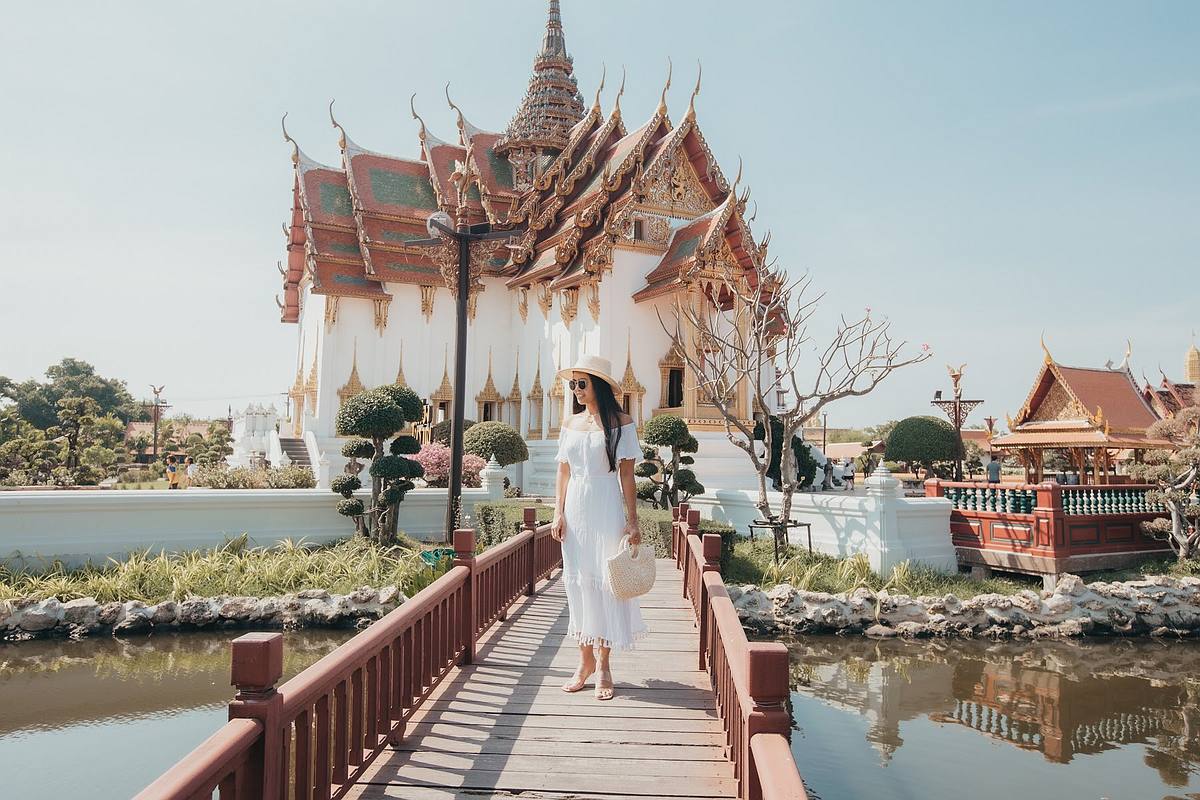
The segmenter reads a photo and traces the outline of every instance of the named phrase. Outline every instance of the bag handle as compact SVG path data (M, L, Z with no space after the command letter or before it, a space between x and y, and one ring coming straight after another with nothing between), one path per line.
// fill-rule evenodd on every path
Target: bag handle
M631 544L629 534L624 534L620 542L621 549L630 549L632 558L636 560L638 556L640 545Z

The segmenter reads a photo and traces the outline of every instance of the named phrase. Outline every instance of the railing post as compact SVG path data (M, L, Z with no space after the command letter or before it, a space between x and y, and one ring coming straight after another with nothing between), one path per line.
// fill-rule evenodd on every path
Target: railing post
M698 669L703 672L707 667L707 647L710 622L709 606L710 600L708 590L703 578L704 573L713 572L720 573L721 538L720 534L705 534L702 538L702 550L704 561L700 575L700 595Z
M790 727L790 719L785 706L789 693L789 658L786 646L780 643L750 642L747 649L748 663L747 671L749 692L752 705L746 717L746 727L742 741L742 762L745 766L746 791L743 795L751 800L761 800L762 794L758 773L760 767L755 764L750 742L754 735L761 733L777 733L787 737ZM760 765L763 770L773 769L773 765Z
M1035 517L1035 528L1039 534L1037 544L1051 548L1055 559L1065 557L1069 543L1064 539L1060 541L1059 534L1064 531L1065 524L1063 507L1062 488L1058 483L1047 481L1035 486L1037 501L1032 513Z
M536 531L537 525L536 517L537 511L536 507L528 506L523 508L523 529L532 533L529 546L528 571L528 581L525 593L529 597L535 594L537 579L537 568L538 564L537 549L538 544Z
M262 739L253 751L248 763L247 785L250 789L250 797L265 800L275 800L281 796L284 783L282 756L282 719L283 700L274 687L283 674L283 636L278 633L248 633L232 641L231 682L238 690L228 709L229 719L247 718L259 720L263 726Z
M455 555L453 566L463 566L468 568L469 574L464 586L464 600L461 616L458 624L465 628L467 636L463 655L460 660L460 664L469 664L474 663L476 651L478 624L477 601L477 574L475 566L475 530L468 528L461 528L454 531L453 540Z
M937 478L926 479L924 483L925 495L927 497L941 497L944 493L943 487L941 485L941 480Z

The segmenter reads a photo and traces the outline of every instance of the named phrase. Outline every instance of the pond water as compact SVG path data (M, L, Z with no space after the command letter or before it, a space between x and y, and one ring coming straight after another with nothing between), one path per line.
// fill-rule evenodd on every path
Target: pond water
M804 637L788 642L792 657L792 751L813 797L822 800L906 800L1083 798L1200 800L1200 642L1152 640L1103 640L1035 643L875 640L833 637Z
M48 640L0 645L0 793L0 797L31 800L85 797L100 800L129 798L219 728L227 718L227 704L234 692L229 683L230 642L245 630L212 633L184 633L125 639L102 637L78 641ZM354 630L307 630L284 633L285 679L309 665L354 635Z

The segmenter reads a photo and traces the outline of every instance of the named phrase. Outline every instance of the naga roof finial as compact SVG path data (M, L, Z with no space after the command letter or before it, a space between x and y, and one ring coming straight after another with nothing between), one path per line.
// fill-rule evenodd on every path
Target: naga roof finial
M1127 338L1127 347L1122 361L1118 368L1122 370L1128 370L1130 358L1132 353L1131 341Z
M334 116L333 109L335 100L331 99L328 108L331 125L339 131L339 137L338 144L342 152L345 153L347 144L347 138L344 128L337 121Z
M1044 353L1044 359L1047 364L1053 363L1053 358L1045 342L1044 335L1044 331L1043 329L1040 339L1041 347Z
M461 110L453 102L449 94L449 82L447 82L444 88L445 96L447 100L449 107L457 113L457 123L460 135L460 144L465 146L467 142L467 138L465 128L465 120Z
M420 126L419 133L419 139L423 146L426 140L427 131L426 126L423 120L415 110L415 92L410 97L410 109L412 118L418 122Z
M660 101L657 110L658 115L662 116L666 116L667 112L666 95L671 85L671 81L673 70L673 63L668 55L668 75L660 97Z
M698 61L698 71L697 80L693 91L689 101L689 105L685 117L687 121L695 121L695 98L699 95L701 87L702 69L702 64Z
M622 79L614 101L614 107L613 114L620 114L620 101L625 89L626 70L624 65L622 65Z
M743 167L743 162L740 154L738 157L738 168L735 179L730 190L731 196L736 196L737 187L742 177Z
M287 113L285 112L281 120L281 127L283 132L284 140L292 145L292 151L291 160L294 165L298 165L300 160L300 152L297 142L291 137L286 128L286 121Z
M600 110L600 96L605 86L606 72L606 65L602 62L602 76L596 91L593 106L595 110Z

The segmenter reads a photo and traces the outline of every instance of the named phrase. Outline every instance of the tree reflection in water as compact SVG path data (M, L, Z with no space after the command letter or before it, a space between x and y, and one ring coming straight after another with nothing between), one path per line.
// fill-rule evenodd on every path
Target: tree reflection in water
M1132 745L1144 745L1144 763L1156 771L1165 786L1184 787L1200 767L1200 646L1191 642L1108 640L1002 643L973 640L875 640L833 637L803 637L788 641L792 656L791 672L794 691L857 714L869 721L866 737L886 765L902 745L901 722L922 717L938 723L961 726L1019 748L1040 752L1047 761L1066 764L1078 757ZM795 719L796 730L804 731L804 719Z

